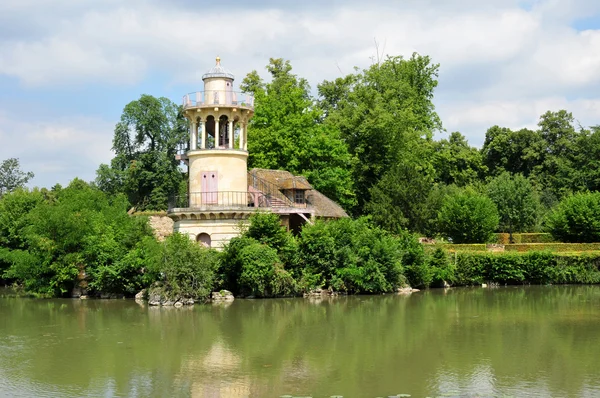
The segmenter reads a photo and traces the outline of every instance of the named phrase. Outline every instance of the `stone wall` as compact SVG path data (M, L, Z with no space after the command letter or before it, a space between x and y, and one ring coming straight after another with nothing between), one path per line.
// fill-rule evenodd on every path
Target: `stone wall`
M159 241L163 241L165 238L173 233L173 229L174 223L172 219L166 216L149 216L149 224L153 230L155 235Z

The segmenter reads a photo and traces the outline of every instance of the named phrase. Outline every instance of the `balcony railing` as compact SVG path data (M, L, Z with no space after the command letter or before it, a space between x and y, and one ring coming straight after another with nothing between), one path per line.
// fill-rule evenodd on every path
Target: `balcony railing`
M305 200L292 202L283 196L283 198L277 197L258 191L243 192L233 191L222 191L218 192L196 192L186 195L173 197L169 202L168 210L179 209L213 210L232 209L263 208L305 208L311 205Z
M183 109L191 107L211 106L222 105L230 105L250 108L254 108L254 96L251 94L225 90L208 90L206 91L202 91L190 93L183 96Z

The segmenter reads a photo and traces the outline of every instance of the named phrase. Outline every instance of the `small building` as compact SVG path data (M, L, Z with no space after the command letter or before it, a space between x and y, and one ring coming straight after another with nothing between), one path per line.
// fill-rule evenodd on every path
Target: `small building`
M348 216L341 207L314 189L304 177L294 176L287 171L259 169L247 170L247 126L254 113L254 100L252 95L234 91L234 75L222 67L218 56L214 67L203 75L204 91L187 94L183 97L183 111L190 124L190 138L188 150L177 157L188 165L189 179L187 195L171 199L167 215L174 220L174 231L186 234L206 246L220 248L240 233L240 225L256 211L267 211L279 214L283 225L293 231L298 231L302 225L316 217L335 218Z

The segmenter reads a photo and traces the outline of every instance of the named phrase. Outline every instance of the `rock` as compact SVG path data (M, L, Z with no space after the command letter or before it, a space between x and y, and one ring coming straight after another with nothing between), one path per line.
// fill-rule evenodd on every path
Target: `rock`
M135 300L138 301L143 301L146 295L146 291L147 290L143 289L135 295Z
M194 299L190 298L189 299L188 298L184 304L189 305L194 305L195 302Z
M334 291L331 287L326 290L319 288L311 290L303 294L303 297L308 298L316 298L333 297L337 296L341 293Z
M175 302L174 307L179 308L183 307L184 304L180 301L176 301L178 302Z
M167 299L168 300L161 301L161 305L164 306L172 306L176 303L174 301Z
M86 299L88 299L88 296L86 295L81 295L79 298L83 300Z
M406 287L398 288L396 291L397 294L405 295L412 294L412 293L420 291L419 289L414 289L409 286L410 287Z
M230 291L226 290L222 290L218 292L212 292L211 296L211 300L216 302L223 301L231 301L235 300L233 295Z
M161 302L160 304L160 301L155 301L151 300L147 303L151 306L160 306Z

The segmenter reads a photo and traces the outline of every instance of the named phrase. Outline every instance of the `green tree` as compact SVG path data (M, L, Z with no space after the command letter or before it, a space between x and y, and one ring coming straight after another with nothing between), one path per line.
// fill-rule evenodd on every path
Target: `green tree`
M520 174L512 175L508 172L504 172L490 181L487 186L487 192L488 196L495 204L498 210L500 221L500 231L510 233L510 242L512 242L512 232L524 232L528 231L535 226L540 209L540 202L535 190L529 180Z
M528 129L523 129L515 131L497 126L494 126L487 130L485 140L481 152L484 165L487 167L489 175L494 176L498 175L506 171L515 174L522 174L527 177L531 175L536 165L540 165L544 145L543 140L539 132Z
M557 241L568 242L600 242L600 192L595 192L591 193L580 193L564 198L549 215L547 220L548 230Z
M8 213L10 224L8 236L13 249L5 252L2 261L11 265L4 271L4 277L21 283L28 291L53 296L68 294L83 276L91 291L114 293L133 294L148 282L141 270L143 262L131 257L130 252L135 251L146 238L154 239L145 218L129 217L126 212L128 206L126 198L122 195L110 197L79 179L74 179L67 188L57 190L47 200L41 200L35 196L22 200L9 194L7 203L2 200L3 206L11 205L11 201L23 210L30 209L22 219Z
M271 76L271 82L265 83L261 80L256 71L251 72L242 82L241 89L255 94L255 112L248 129L249 167L287 170L294 174L304 175L314 187L346 208L351 208L356 203L350 166L352 159L345 144L340 138L338 130L331 126L318 123L322 116L322 111L314 106L307 81L294 75L290 63L281 59L271 59L267 69Z
M19 161L17 158L10 158L3 161L0 165L0 197L9 192L11 192L18 188L23 187L28 181L34 177L33 172L24 172L20 170Z
M453 132L448 139L443 139L433 143L434 150L433 163L436 173L436 180L444 184L449 185L454 184L458 186L464 186L472 184L483 177L487 172L487 168L483 164L481 153L475 148L470 146L464 136L458 132Z
M139 99L131 102L125 106L120 121L115 128L113 143L113 149L116 155L109 165L101 165L97 172L96 184L104 191L111 194L125 193L131 204L141 210L146 209L161 210L166 208L169 196L178 193L183 176L178 167L179 163L175 158L177 148L185 145L187 138L186 122L179 107L166 98L158 98L148 95L142 95Z
M348 144L351 154L356 158L353 167L358 203L357 213L364 212L364 205L370 201L370 189L396 164L400 162L420 164L421 169L430 169L431 149L429 143L434 131L441 129L441 123L433 104L433 92L437 85L438 65L432 63L429 57L413 54L412 58L388 57L382 62L374 64L369 68L352 75L332 81L325 81L318 86L321 98L320 105L326 114L325 124L332 125L341 132L341 136Z
M416 163L400 163L393 166L391 170L384 175L375 186L370 189L370 201L366 204L365 209L376 224L393 233L397 233L406 228L412 231L424 232L427 223L426 202L433 185L433 178L427 175L428 170L424 170Z
M478 193L469 186L461 192L455 195L446 198L438 216L438 220L441 232L451 239L453 243L484 243L490 240L499 223L499 219L498 212L494 203L491 199L484 195Z

